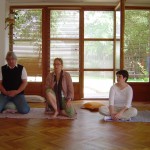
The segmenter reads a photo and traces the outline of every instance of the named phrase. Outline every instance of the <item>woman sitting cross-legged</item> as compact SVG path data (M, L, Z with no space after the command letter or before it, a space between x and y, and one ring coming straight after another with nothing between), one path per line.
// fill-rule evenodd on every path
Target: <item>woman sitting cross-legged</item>
M60 58L55 58L54 61L53 66L54 64L54 71L48 74L47 78L46 79L46 99L47 97L46 106L46 113L50 107L52 107L54 111L53 117L57 117L59 115L64 115L69 117L73 117L76 113L74 108L73 107L71 103L71 101L74 97L74 90L72 81L71 77L69 73L63 70L63 60Z
M125 70L121 70L116 73L117 77L117 83L113 85L110 89L109 96L109 108L108 106L104 106L100 107L99 112L101 114L105 116L104 119L105 120L109 119L114 120L120 120L118 119L125 120L130 120L132 116L133 117L137 115L137 109L132 107L131 105L133 96L133 92L132 88L127 82L129 76L127 71Z

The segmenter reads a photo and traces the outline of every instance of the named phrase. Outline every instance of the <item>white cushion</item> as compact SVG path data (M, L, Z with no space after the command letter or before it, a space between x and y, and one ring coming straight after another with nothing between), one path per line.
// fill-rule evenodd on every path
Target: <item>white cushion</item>
M25 97L28 103L29 102L45 102L45 98L41 96L37 95L25 95Z

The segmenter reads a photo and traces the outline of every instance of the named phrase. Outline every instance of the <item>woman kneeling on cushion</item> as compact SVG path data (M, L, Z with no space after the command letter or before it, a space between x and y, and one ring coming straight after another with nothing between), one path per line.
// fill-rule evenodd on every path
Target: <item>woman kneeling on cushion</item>
M72 81L71 77L69 73L63 70L63 60L60 58L55 58L54 61L53 65L54 67L54 71L48 74L47 78L46 79L46 96L47 100L46 105L46 113L49 109L50 105L51 105L54 111L53 117L55 118L56 117L59 115L63 115L65 116L72 117L75 115L75 111L71 103L71 101L74 97L74 90Z

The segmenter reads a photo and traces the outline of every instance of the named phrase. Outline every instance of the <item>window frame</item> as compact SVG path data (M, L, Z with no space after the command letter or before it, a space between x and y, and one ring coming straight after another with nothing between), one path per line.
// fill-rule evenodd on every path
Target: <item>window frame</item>
M67 9L71 10L70 9L74 10L79 9L80 13L80 28L79 37L80 41L79 46L80 51L79 52L79 82L74 84L79 90L79 92L76 92L79 94L78 99L79 99L83 98L83 94L84 82L83 84L84 76L84 71L89 71L89 69L84 69L84 46L82 41L84 41L84 25L83 27L84 21L84 11L91 11L103 10L108 11L112 10L115 11L115 7L118 8L119 4L116 5L118 6L73 6L65 5L57 6L59 5L49 6L10 6L10 13L14 12L13 11L13 9L42 9L42 59L42 68L43 66L42 74L43 82L42 80L41 86L39 91L40 91L42 95L45 95L44 86L44 82L45 84L46 77L49 72L50 67L49 65L49 61L50 51L49 53L50 45L50 41L48 37L49 37L50 31L48 25L50 22L49 17L50 19L49 9L62 9L67 10ZM124 20L122 17L121 24L121 36L120 41L121 45L120 50L120 69L123 69L124 65L124 59L123 61L124 52L123 54L124 45L123 47L124 37L123 33L124 31ZM122 10L122 14L124 17L124 11L130 9L130 10L137 9L146 10L150 10L150 7L145 7L125 6L125 4L121 4L123 5L120 7L121 12ZM13 28L12 24L9 28L9 50L12 51L13 51L12 45L13 45ZM114 51L114 55L113 56L114 58L113 67L114 65L113 69L114 77L113 81L115 82L115 73L117 69L116 67L115 69L115 54L116 56L115 50ZM130 85L137 86L141 84L142 85L149 85L150 83L150 79L148 83L130 83ZM114 35L114 42L118 40ZM90 70L93 71L97 71L97 69L93 69ZM116 44L114 43L114 49L116 49L115 48ZM108 69L109 70L105 69L107 70L102 70L105 71L111 71ZM98 70L103 71L100 69L98 69ZM114 31L116 30L114 27ZM100 39L98 40L102 40L104 39ZM113 39L108 39L111 40Z

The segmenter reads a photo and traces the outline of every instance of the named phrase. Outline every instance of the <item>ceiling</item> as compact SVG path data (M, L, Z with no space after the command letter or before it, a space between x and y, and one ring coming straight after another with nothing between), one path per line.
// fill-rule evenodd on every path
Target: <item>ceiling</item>
M118 0L7 0L9 3L14 5L14 4L18 5L19 4L36 4L34 3L39 4L54 3L64 4L62 3L73 4L71 3L78 4L87 4L91 3L92 5L96 4L100 4L115 5L120 1ZM136 5L141 6L139 5L143 6L142 5L146 6L150 6L150 0L126 0L126 4L129 5Z

